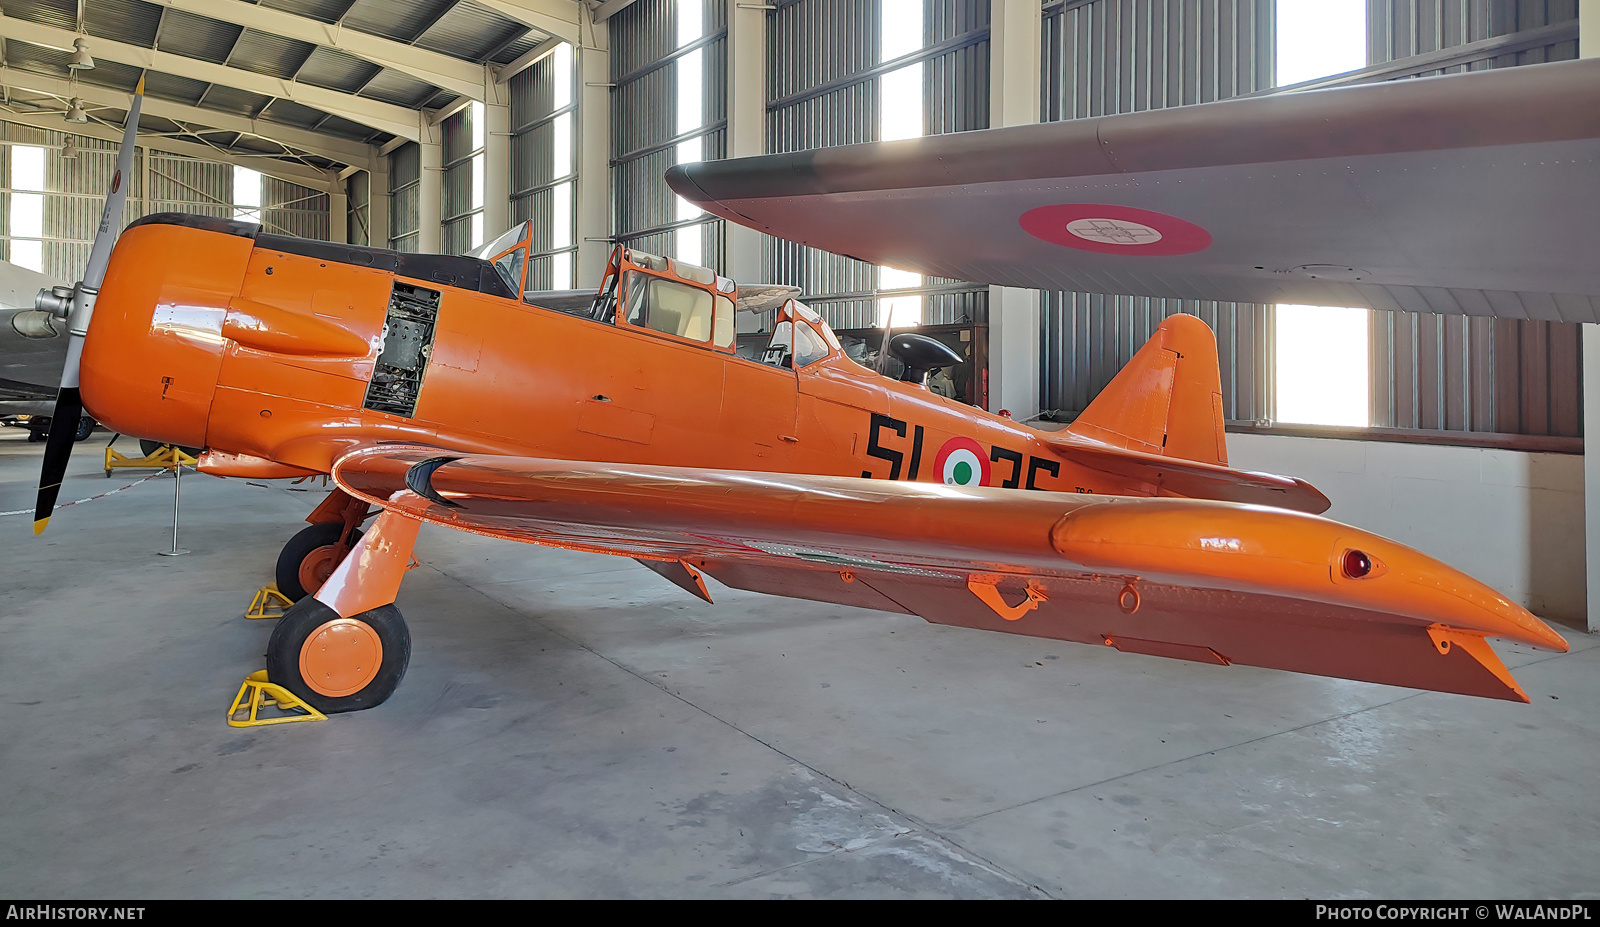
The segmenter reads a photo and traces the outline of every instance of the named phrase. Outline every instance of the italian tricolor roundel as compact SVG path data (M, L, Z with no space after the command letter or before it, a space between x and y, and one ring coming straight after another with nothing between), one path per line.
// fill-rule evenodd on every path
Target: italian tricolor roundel
M936 464L945 484L965 486L985 486L989 484L991 469L987 455L976 441L965 437L955 437L945 442L937 455Z

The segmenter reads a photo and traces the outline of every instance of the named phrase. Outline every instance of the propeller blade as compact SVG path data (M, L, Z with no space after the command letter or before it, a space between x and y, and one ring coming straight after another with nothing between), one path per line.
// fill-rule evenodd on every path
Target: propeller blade
M138 122L142 108L144 80L141 76L130 106L110 188L82 281L83 290L97 292L104 278L111 252L121 229L123 211L131 176ZM83 321L86 328L88 321L87 315Z
M50 520L75 440L82 408L79 390L75 387L64 387L59 390L46 443L35 511L34 534L42 534Z
M84 340L92 317L94 304L105 275L111 253L121 229L121 221L130 178L145 81L141 76L130 106L111 184L83 278L73 291L67 316L69 343L51 426L47 441L36 502L34 532L41 535L48 524L65 474L83 407L79 391L80 366Z

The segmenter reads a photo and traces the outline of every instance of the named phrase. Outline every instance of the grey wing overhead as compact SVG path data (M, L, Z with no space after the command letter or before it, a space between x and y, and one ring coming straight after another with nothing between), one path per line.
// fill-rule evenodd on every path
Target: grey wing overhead
M1600 240L1591 227L1600 210L1600 60L1585 60L1359 86L1273 95L1148 112L677 166L667 173L673 190L709 211L783 238L872 262L933 275L1004 285L1161 297L1320 304L1587 322L1600 321Z

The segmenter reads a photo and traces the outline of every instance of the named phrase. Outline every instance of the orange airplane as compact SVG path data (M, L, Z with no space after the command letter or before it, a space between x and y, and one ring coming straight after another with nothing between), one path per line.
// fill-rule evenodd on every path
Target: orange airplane
M422 522L510 540L634 558L707 602L706 573L735 588L917 615L929 621L1088 643L1221 665L1237 663L1504 699L1528 700L1485 640L1494 637L1565 652L1566 642L1530 613L1473 578L1393 541L1316 516L1330 503L1306 482L1228 467L1215 339L1196 317L1172 316L1069 429L1049 434L930 393L926 374L960 359L934 340L904 332L890 341L906 372L894 381L850 360L822 318L794 299L779 307L770 343L756 360L734 352L738 287L708 269L617 247L592 304L554 309L523 300L532 231L527 222L472 257L419 255L263 234L255 224L165 213L136 221L112 244L122 165L84 281L70 293L42 294L41 309L67 317L72 340L58 403L82 405L116 431L207 449L199 468L218 475L265 479L330 473L337 486L281 553L278 586L297 601L277 624L269 644L267 676L325 713L370 708L391 695L407 667L411 641L395 601ZM48 522L71 445L50 436L35 528Z

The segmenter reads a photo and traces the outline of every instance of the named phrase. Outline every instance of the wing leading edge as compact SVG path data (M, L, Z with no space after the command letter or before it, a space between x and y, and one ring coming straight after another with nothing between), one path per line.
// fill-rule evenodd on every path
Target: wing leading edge
M1088 119L676 166L667 172L675 192L713 213L783 238L868 261L929 274L1003 285L1174 298L1303 303L1585 322L1600 322L1600 240L1589 233L1590 217L1600 212L1600 60L1584 60L1270 96Z
M1564 652L1567 643L1535 617L1482 584L1403 545L1318 517L1271 508L1169 498L1092 497L844 478L468 455L440 464L438 448L384 446L349 453L334 466L334 478L344 490L399 514L488 536L664 562L673 581L691 589L701 570L736 588L918 615L932 622L1114 646L1121 650L1223 664L1238 663L1525 702L1526 696L1483 639L1492 636ZM1357 580L1340 571L1351 550L1367 556L1371 572Z

